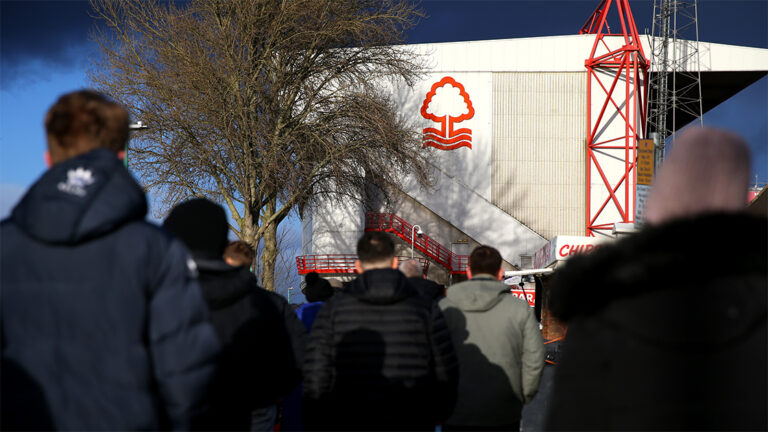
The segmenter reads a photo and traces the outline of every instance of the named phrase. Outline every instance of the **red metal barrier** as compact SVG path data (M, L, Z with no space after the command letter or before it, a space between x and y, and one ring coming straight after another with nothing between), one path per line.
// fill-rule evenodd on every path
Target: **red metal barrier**
M327 255L305 255L296 257L297 268L299 275L304 275L313 271L322 274L356 274L355 263L357 256L352 254L329 254ZM426 274L429 266L429 261L422 258L415 258L422 264L424 274ZM410 259L410 257L398 256L399 260Z
M356 255L348 254L336 254L334 255L312 255L296 256L298 274L302 275L314 271L318 273L332 273L336 274L353 273L357 273L354 264L357 258Z

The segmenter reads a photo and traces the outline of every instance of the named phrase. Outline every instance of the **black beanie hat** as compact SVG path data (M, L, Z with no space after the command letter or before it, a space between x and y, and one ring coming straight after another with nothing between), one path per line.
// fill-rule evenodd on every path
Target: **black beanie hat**
M162 226L181 239L190 250L194 256L213 259L221 259L228 242L228 233L229 227L224 209L219 205L206 199L196 198L179 204L174 207L164 222Z
M333 288L326 279L319 277L318 272L310 272L305 277L306 286L303 291L308 302L325 301L335 294Z

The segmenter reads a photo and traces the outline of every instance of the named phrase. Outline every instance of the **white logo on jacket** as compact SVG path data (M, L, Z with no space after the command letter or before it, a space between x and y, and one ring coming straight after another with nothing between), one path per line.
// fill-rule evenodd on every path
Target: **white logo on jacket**
M67 181L58 183L57 187L60 191L81 197L86 196L86 187L94 183L95 180L90 170L79 167L79 168L67 171Z

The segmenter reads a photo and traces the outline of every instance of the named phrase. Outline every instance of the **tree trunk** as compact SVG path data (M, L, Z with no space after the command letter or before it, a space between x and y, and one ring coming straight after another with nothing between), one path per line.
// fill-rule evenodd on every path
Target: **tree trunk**
M261 283L263 288L271 291L275 291L275 265L278 252L277 223L269 223L263 235L263 247L261 259L262 266L261 279ZM276 211L276 198L269 202L265 208L263 220L267 220L272 217Z

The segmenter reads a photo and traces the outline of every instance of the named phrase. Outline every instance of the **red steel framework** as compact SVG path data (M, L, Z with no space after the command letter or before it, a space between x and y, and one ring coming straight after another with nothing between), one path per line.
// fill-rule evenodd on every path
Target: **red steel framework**
M616 222L634 222L635 187L630 187L630 180L634 186L634 171L637 154L637 140L645 136L647 85L649 62L644 53L628 0L603 0L581 29L580 34L596 34L589 58L584 62L588 72L587 93L587 133L586 214L587 218L586 235L592 236L601 231L610 231ZM624 150L623 169L621 173L616 174L615 170L607 171L603 165L610 163L605 153L615 152ZM612 33L607 20L613 4L619 17L621 32ZM611 130L606 126L617 121L624 125L623 134L603 137L604 131ZM611 202L622 220L600 220L601 216L608 215ZM593 169L599 174L602 184L593 191L592 180ZM607 191L607 196L597 207L592 204L593 195L598 197ZM593 83L601 88L600 97L592 97ZM593 116L592 106L601 103L598 115ZM624 194L618 191L624 185ZM616 41L622 41L618 47Z

